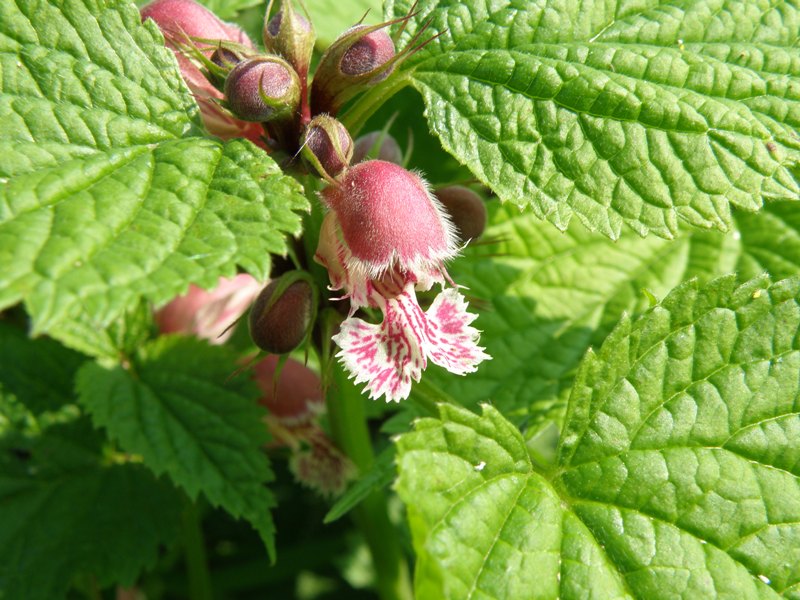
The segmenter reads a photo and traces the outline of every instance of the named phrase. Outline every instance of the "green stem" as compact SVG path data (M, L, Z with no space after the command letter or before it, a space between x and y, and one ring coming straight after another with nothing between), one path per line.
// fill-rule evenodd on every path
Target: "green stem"
M391 77L386 81L374 87L360 98L340 119L354 139L360 130L372 114L385 102L395 94L411 83L411 71L406 71L399 75Z
M184 551L189 588L189 599L194 600L213 600L211 581L207 561L205 543L198 512L195 504L187 499L181 517Z
M410 400L427 412L432 416L439 416L438 404L447 404L458 405L455 399L440 388L423 377L420 381L414 384Z
M377 579L377 587L381 600L409 600L413 598L407 564L395 529L388 517L385 493L374 492L352 511L354 520L364 536L371 553ZM372 465L375 459L364 409L364 398L347 378L339 364L331 365L333 376L327 397L329 421L334 439L362 473L366 472Z

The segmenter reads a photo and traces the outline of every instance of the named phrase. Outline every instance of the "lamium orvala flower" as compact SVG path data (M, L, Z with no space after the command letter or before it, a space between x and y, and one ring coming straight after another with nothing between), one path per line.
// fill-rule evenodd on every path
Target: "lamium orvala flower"
M418 381L429 360L454 373L462 375L476 370L478 364L489 357L478 344L479 332L469 324L477 317L467 312L466 299L454 288L442 289L426 311L420 307L415 292L431 289L435 284L451 283L444 262L457 255L458 247L454 228L441 204L435 199L420 176L390 162L372 160L355 165L343 173L336 182L320 194L329 211L324 219L316 259L328 269L332 290L344 290L344 297L350 299L350 314L333 340L340 346L339 358L357 383L365 383L371 398L385 397L387 401L398 401L409 396L412 381ZM377 325L352 316L361 307L378 308L383 314L383 321Z
M249 307L263 286L249 274L239 274L231 278L220 278L216 287L212 290L205 290L191 284L187 293L172 300L155 313L155 319L161 333L178 333L197 336L214 344L223 344L233 333L232 326Z

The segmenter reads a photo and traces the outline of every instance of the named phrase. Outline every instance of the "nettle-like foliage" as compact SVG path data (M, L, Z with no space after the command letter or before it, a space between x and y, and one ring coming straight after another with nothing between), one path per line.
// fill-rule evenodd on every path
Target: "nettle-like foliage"
M0 1L0 598L119 597L350 597L362 587L385 599L800 598L800 4L792 0L467 0L387 0L383 14L364 0L230 1L159 0L141 8L123 0Z

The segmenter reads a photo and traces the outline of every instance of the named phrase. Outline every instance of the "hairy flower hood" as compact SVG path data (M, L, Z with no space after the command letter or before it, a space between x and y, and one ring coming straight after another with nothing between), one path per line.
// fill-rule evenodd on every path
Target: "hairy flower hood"
M404 272L423 272L439 268L444 261L454 257L458 250L454 228L445 210L430 192L426 183L420 176L393 163L377 160L359 163L345 172L338 185L331 186L322 192L322 200L336 215L343 239L351 254L348 270L356 271L376 280L395 266Z

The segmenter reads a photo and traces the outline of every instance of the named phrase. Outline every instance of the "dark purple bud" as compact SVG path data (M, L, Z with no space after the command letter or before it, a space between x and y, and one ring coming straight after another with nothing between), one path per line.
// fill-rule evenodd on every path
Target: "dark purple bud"
M255 55L255 52L245 52L240 49L219 45L213 52L208 59L210 63L206 65L209 80L213 83L215 87L221 91L224 90L225 81L230 72L241 62Z
M394 44L384 29L387 23L375 26L358 25L345 32L331 44L322 57L316 71L311 88L312 114L326 113L335 114L344 103L362 90L383 80L391 73L396 58Z
M307 19L296 11L292 0L284 0L281 4L280 10L270 19L266 21L263 31L263 38L266 49L285 58L293 67L301 78L307 75L316 37L313 27Z
M261 57L242 61L231 71L226 80L224 91L228 107L235 116L245 121L260 122L271 121L291 116L298 108L300 97L300 88L297 75L289 64L277 57Z
M343 74L354 76L363 75L374 71L389 61L396 54L393 42L385 30L379 29L360 38L345 52L340 61L340 68ZM388 69L377 76L372 82L379 81L386 78L392 69Z
M327 179L336 177L349 166L353 153L353 141L347 129L337 120L326 115L317 115L307 126L303 136L302 145L302 156L321 176Z
M394 137L383 131L374 131L358 138L355 142L352 160L353 165L359 163L366 159L376 159L402 165L403 161L403 153L398 143Z
M285 279L281 278L270 282L260 293L252 306L249 317L250 334L253 341L258 347L266 352L276 354L285 354L295 349L303 342L311 325L314 294L310 284L304 280L297 280L287 286Z
M227 70L231 70L245 58L236 52L230 49L220 46L212 54L210 58L211 62L220 67Z
M485 229L487 220L487 212L484 202L477 193L465 187L456 185L445 187L435 191L435 196L442 204L450 215L460 239L464 242L480 237Z

